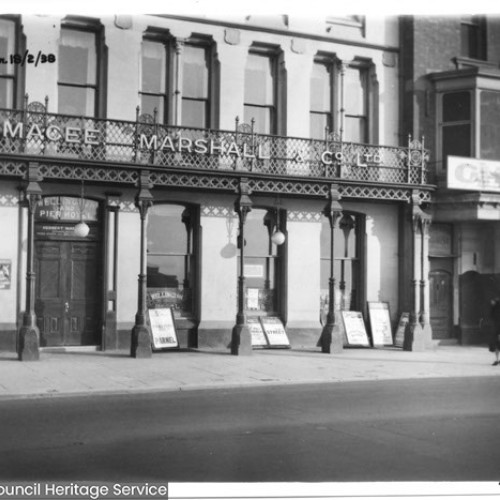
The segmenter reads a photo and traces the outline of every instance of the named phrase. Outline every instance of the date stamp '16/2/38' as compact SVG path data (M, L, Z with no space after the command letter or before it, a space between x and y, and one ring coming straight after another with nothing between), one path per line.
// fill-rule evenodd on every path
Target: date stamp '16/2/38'
M43 53L40 49L35 55L27 50L23 53L17 53L8 55L0 58L0 65L6 65L8 64L24 66L27 64L32 64L36 67L40 64L51 63L55 63L56 59L55 55L51 53L47 54Z

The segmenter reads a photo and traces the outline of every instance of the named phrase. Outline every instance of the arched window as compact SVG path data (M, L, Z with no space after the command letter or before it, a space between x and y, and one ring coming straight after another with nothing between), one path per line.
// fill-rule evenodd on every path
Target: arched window
M196 213L194 208L181 205L159 204L153 206L148 216L147 233L147 277L148 307L173 307L175 317L193 317L195 313L194 296L194 290L196 283L194 241Z

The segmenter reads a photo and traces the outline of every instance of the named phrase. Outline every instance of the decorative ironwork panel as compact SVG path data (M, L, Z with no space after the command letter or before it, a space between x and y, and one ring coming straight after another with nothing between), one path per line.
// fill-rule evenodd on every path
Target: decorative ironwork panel
M0 154L37 156L42 158L73 159L88 161L104 166L121 164L146 166L151 170L189 170L218 172L251 173L257 176L282 178L284 183L297 180L322 181L340 180L385 185L425 185L427 179L426 164L429 155L421 141L409 139L407 147L394 147L341 142L338 137L330 136L323 140L255 134L252 128L241 124L233 131L226 131L168 126L156 123L154 117L139 115L136 121L105 120L48 113L42 103L29 103L24 110L0 109ZM308 194L308 190L317 191L317 187L306 183L304 188L295 188L299 194ZM105 181L116 174L106 174L104 170L99 170ZM216 189L221 181L215 180Z
M155 185L162 186L166 186L186 188L228 190L235 192L238 186L238 178L217 177L206 175L169 173L157 172L151 172L150 177L151 182Z
M5 176L24 177L27 171L27 163L25 162L4 161L0 161L0 175Z
M376 199L399 201L404 201L409 202L411 198L411 190L400 188L391 189L375 186L342 185L339 188L342 198L353 198Z
M46 164L40 163L40 172L43 178L92 181L98 182L121 183L125 183L136 184L139 176L137 171L130 170L116 169L97 167L87 167L63 165L51 164Z

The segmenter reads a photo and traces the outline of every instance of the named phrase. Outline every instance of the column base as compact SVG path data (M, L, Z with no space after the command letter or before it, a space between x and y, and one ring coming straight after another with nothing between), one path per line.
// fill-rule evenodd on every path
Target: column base
M318 344L321 346L321 353L332 353L338 354L343 352L343 341L342 334L338 325L336 324L327 324L323 328Z
M432 328L430 324L431 323L427 323L422 326L422 331L424 342L425 349L432 349L434 348L434 344L432 336Z
M18 357L19 361L38 361L40 357L40 342L39 340L40 336L38 327L34 326L22 326L19 332L19 338Z
M247 324L236 324L233 328L232 332L231 343L231 355L252 355L253 351L252 347L251 336L250 330Z
M151 358L152 356L151 338L149 330L146 326L142 325L135 325L132 330L131 337L131 349L130 356L134 358L139 358L144 359Z
M425 350L426 346L424 337L424 333L421 324L417 322L408 324L405 333L403 346L403 350L408 351L421 352Z

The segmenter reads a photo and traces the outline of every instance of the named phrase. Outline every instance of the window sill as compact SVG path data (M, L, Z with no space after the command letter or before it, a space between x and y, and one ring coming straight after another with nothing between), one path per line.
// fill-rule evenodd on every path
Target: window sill
M497 68L500 66L496 63L484 60L468 58L464 57L454 57L452 60L455 65L456 70L472 67L487 68Z

